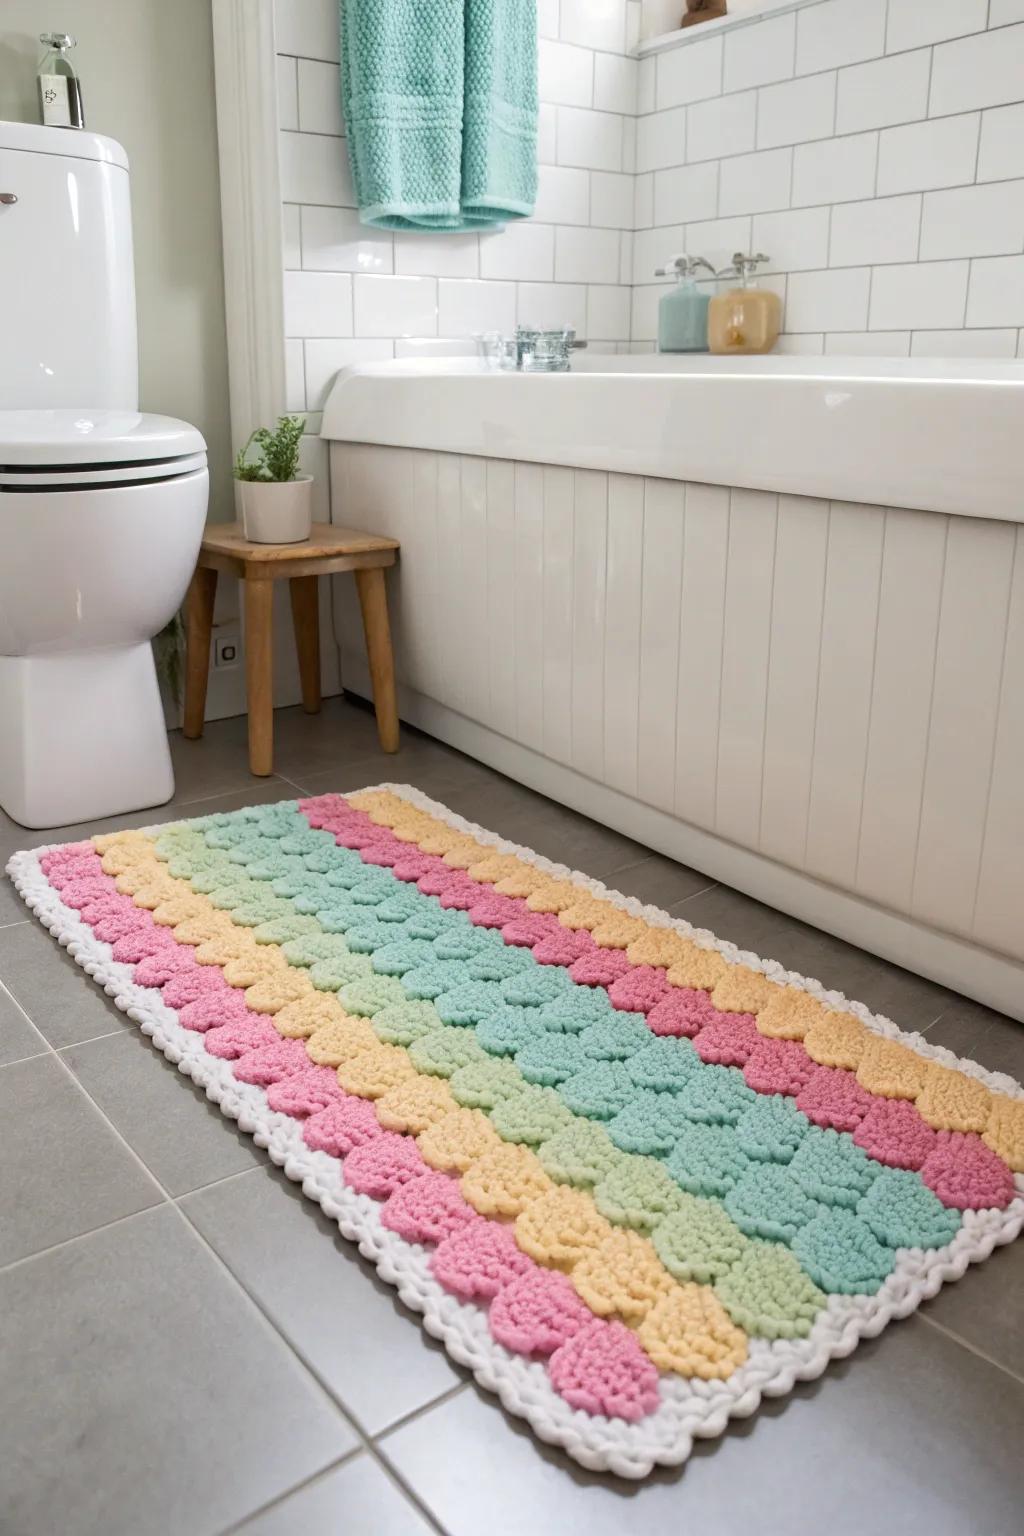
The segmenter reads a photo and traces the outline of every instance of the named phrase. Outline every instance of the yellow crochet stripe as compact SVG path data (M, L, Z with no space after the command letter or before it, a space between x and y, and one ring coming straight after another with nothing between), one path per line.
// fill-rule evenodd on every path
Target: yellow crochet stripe
M695 943L672 929L659 927L632 915L568 880L551 876L517 855L499 852L385 789L347 795L347 800L401 840L413 843L503 894L523 898L532 911L554 913L570 929L587 929L600 947L624 949L632 964L665 967L670 984L709 990L713 1004L722 1011L754 1014L759 1032L770 1038L801 1041L814 1062L855 1072L861 1085L873 1095L912 1100L925 1121L936 1130L976 1132L1015 1172L1024 1172L1024 1100L994 1093L976 1079L923 1057L905 1044L878 1036L853 1015L832 1009L801 989L780 984Z
M173 928L176 940L195 947L196 961L220 965L229 984L243 988L250 1010L270 1016L283 1037L304 1038L312 1062L334 1067L343 1090L373 1102L381 1127L413 1135L428 1166L459 1176L463 1196L483 1216L514 1221L517 1244L540 1265L564 1271L596 1316L618 1316L635 1330L639 1341L657 1368L709 1380L726 1378L748 1358L748 1340L709 1286L677 1281L663 1266L649 1238L616 1227L598 1210L590 1193L552 1181L531 1149L503 1141L483 1112L459 1106L445 1080L418 1071L403 1048L381 1042L367 1019L346 1014L335 996L318 991L303 969L291 966L275 945L262 944L183 880L170 875L147 835L132 831L94 837L104 870L137 906L151 910L156 923Z

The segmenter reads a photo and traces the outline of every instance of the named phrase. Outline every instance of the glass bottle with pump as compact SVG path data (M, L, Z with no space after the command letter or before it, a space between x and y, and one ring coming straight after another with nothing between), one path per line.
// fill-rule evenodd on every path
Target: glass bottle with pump
M779 337L782 321L782 304L776 292L758 287L755 274L758 266L771 260L767 255L736 252L731 265L717 275L729 285L711 300L708 317L709 350L716 354L757 354L770 352ZM738 280L728 284L729 278Z
M708 350L708 311L710 296L697 287L694 274L703 267L714 278L714 268L703 258L683 254L674 255L655 275L677 277L677 285L660 299L658 317L658 352L703 352Z
M39 96L42 120L45 125L75 128L84 128L84 117L80 84L68 54L76 44L75 39L65 33L40 34L40 41L46 49L37 71Z

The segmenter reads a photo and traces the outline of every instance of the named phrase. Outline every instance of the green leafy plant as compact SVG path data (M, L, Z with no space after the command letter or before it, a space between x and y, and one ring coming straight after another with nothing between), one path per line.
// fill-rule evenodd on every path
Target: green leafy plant
M182 697L183 661L185 633L181 612L174 615L152 640L157 676L160 683L170 696L176 706L180 707Z
M234 478L245 481L285 482L297 478L300 444L304 429L304 418L300 416L281 416L275 429L263 427L254 430L237 456L234 467ZM261 456L254 462L249 462L248 455L255 444Z

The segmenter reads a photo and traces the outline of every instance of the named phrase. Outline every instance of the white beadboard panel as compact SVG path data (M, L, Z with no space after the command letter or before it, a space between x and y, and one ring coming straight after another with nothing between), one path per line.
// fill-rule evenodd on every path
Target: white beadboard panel
M690 484L686 488L685 530L678 647L679 660L676 708L675 787L674 814L707 829L714 825L718 758L719 714L730 515L730 493L725 487Z
M428 692L438 672L436 652L437 615L440 610L439 571L446 554L442 550L437 528L440 456L427 451L409 450L410 460L409 501L404 510L399 536L407 571L416 570L416 581L405 580L400 560L389 579L394 584L401 583L402 676L412 687Z
M885 514L885 535L878 612L875 659L855 882L857 891L894 910L907 911L911 898L929 723L949 519L905 510L888 510Z
M461 668L465 675L466 710L473 717L490 725L492 721L489 650L487 636L489 598L487 576L488 539L487 534L488 461L474 456L460 456L460 530L463 583L459 599L464 650Z
M775 554L760 811L759 851L799 869L804 860L817 702L818 676L830 504L809 498L780 496Z
M881 508L833 502L831 507L822 627L817 711L808 816L805 868L814 875L849 889L856 871L859 820L870 710L885 512Z
M436 682L428 691L442 702L463 714L470 712L465 640L459 625L443 622L443 615L462 614L465 604L464 580L472 573L467 572L462 530L461 464L457 455L437 454L436 532L438 545L444 556L438 564L438 608L434 618L438 661ZM372 520L366 526L373 528Z
M515 632L515 554L516 532L515 507L515 465L511 461L491 459L486 461L486 562L485 585L487 610L486 629L480 637L481 646L486 645L489 661L490 726L506 736L514 737L517 724Z
M1024 893L1024 798L1020 793L1021 767L1024 762L1024 534L1017 527L994 759L972 929L978 941L1011 954L1020 950Z
M572 627L574 512L573 469L545 465L543 472L543 570L542 603L544 636L542 717L544 753L562 763L570 763L572 748Z
M920 821L920 830L912 899L912 914L954 933L969 934L972 930L995 749L997 720L1005 649L1016 530L1013 525L953 518L950 524Z
M761 791L778 497L766 492L733 489L730 494L730 519L722 651L715 829L721 835L750 846L758 845Z
M612 474L608 478L606 589L602 645L605 693L603 758L605 782L626 795L638 795L640 642L642 615L642 561L636 556L643 547L644 505L644 482L640 477Z
M545 646L544 613L544 471L540 465L518 462L515 466L515 533L512 569L514 582L514 635L516 738L537 752L544 751L544 668Z
M599 781L604 777L604 717L606 705L604 670L604 649L608 500L608 475L602 471L576 470L574 476L574 528L572 630L572 767Z
M1021 959L1024 715L1024 538L1014 525L633 477L363 445L334 445L331 494L336 518L398 537L404 553L390 584L399 681L497 738L676 821L873 906L879 923L916 921L920 933L947 934ZM338 614L347 656L363 655L357 605L348 582ZM892 957L914 964L913 944Z
M642 613L638 723L639 750L638 785L641 799L668 811L674 804L679 654L678 643L681 599L684 528L685 488L681 483L647 479L644 486L644 526L642 552Z

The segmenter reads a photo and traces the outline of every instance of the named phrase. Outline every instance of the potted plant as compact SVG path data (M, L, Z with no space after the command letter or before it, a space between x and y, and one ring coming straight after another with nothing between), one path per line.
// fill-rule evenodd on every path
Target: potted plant
M298 474L299 449L305 422L301 416L281 416L274 430L264 427L255 430L237 456L234 468L244 534L247 539L261 543L293 543L309 539L312 521L312 476ZM254 446L260 453L255 462L249 462L249 455Z

